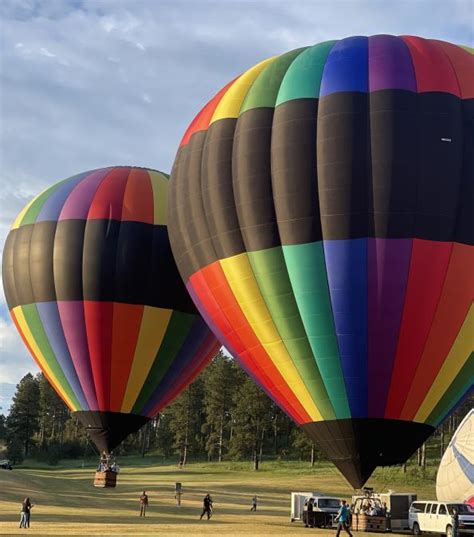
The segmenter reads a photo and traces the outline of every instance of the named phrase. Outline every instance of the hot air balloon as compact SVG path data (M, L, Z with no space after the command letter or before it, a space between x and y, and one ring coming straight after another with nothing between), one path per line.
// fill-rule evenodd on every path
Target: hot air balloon
M441 460L437 474L436 485L436 494L439 501L448 502L465 502L474 507L474 408L472 408L465 417L455 432Z
M471 50L445 42L411 36L350 37L299 49L262 61L225 86L192 121L181 142L171 175L169 213L171 247L181 274L193 300L218 338L262 387L326 453L354 487L362 486L377 466L402 463L423 443L473 385L474 283L474 56Z
M110 167L86 172L57 183L32 200L17 217L7 238L3 255L3 282L10 313L26 345L44 374L71 411L87 429L97 448L108 455L129 434L136 431L183 390L197 375L216 353L220 345L199 315L182 282L172 256L166 223L168 176L162 172L134 167Z

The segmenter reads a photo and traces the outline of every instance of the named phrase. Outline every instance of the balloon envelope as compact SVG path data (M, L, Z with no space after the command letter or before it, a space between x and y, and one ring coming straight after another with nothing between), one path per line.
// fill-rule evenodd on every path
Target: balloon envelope
M215 354L220 346L197 312L182 283L171 253L166 225L168 176L157 171L131 167L112 167L82 173L56 184L32 200L17 218L7 238L3 256L3 278L6 297L12 317L25 343L47 378L68 406L88 429L99 450L110 451L130 433L138 429L167 404L194 378Z
M353 486L362 486L376 466L403 463L474 384L473 340L474 250L473 202L474 190L474 57L472 51L449 43L410 36L375 35L324 42L262 61L225 86L198 114L185 133L174 164L170 189L170 238L177 265L193 299L215 334L273 399L325 450Z
M438 501L451 502L468 502L474 505L474 408L465 417L454 434L441 460L437 475L436 484L436 493Z

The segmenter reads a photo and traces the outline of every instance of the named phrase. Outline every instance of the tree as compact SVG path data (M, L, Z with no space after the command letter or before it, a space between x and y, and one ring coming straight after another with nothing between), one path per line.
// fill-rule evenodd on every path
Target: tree
M7 432L6 423L6 417L2 414L0 414L0 440L2 440L6 439Z
M185 466L190 451L198 453L202 448L201 428L203 420L203 411L202 407L203 391L203 382L201 378L198 378L189 386L185 389L182 393L168 408L166 413L170 418L170 428L174 437L174 446L179 452L180 456L180 460Z
M45 447L53 442L62 442L65 424L70 416L69 410L63 401L57 394L43 374L39 373L37 377L39 387L40 399L40 403L39 407L40 412L39 419L40 423L39 442L41 447Z
M13 401L7 421L7 444L9 452L13 450L16 453L21 445L21 452L23 457L28 457L33 440L33 436L39 429L39 402L40 398L39 383L29 372L20 381L16 388L16 391L13 397Z
M234 430L231 441L231 453L237 458L241 458L250 455L253 461L254 470L258 471L263 452L265 436L271 426L272 408L272 403L268 396L247 376L242 384L236 391L234 395Z
M230 428L229 426L231 417L232 403L232 396L240 377L240 370L238 370L232 359L219 352L212 362L208 367L203 376L204 390L204 396L203 401L205 413L205 422L203 426L203 432L207 435L206 446L206 450L209 461L216 455L218 462L222 461L223 453L227 450L228 438L225 438L225 434Z
M310 466L313 467L317 458L319 458L319 453L315 445L301 429L295 428L292 433L292 444L295 449L299 455L299 459L309 458L310 462Z

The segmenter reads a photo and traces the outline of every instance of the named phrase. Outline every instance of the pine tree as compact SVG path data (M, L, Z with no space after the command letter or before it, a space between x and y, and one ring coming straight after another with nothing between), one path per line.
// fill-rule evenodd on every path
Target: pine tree
M208 367L203 376L204 388L204 396L203 401L205 413L205 422L203 428L203 432L207 435L206 444L206 451L210 461L215 455L220 463L224 453L228 447L230 424L232 405L232 396L239 382L243 378L239 370L235 365L232 359L219 352L212 362Z
M170 428L174 436L174 446L178 451L180 455L180 460L184 466L186 464L190 452L199 453L203 447L201 428L203 420L203 411L202 407L203 391L203 383L202 378L198 378L171 404L166 413L170 418Z
M234 430L231 441L231 453L234 457L241 458L250 455L253 462L254 470L258 470L263 453L265 437L271 427L272 407L272 402L269 398L248 376L234 394Z
M30 453L30 449L33 442L33 436L39 429L39 409L40 393L38 380L29 373L20 380L16 388L16 391L13 397L13 401L7 421L7 440L8 450L11 457L12 449L15 454L20 448L21 456L26 458ZM19 458L15 456L10 458Z
M5 439L7 434L6 421L6 417L2 414L0 414L0 440L4 440Z
M54 442L62 442L65 425L70 416L68 408L52 387L49 382L41 372L37 377L40 395L40 414L39 418L40 422L39 442L42 447L46 447L47 444Z

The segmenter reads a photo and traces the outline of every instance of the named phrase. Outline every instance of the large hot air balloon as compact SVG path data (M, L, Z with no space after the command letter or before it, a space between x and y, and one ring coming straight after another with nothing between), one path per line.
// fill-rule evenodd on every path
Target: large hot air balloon
M171 253L166 225L168 176L158 171L132 167L111 167L82 173L56 184L32 200L18 216L7 238L3 256L3 282L10 313L25 343L46 377L70 409L87 428L97 448L109 454L129 433L136 431L185 388L217 352L219 344L197 312L181 280Z
M454 434L441 460L437 474L436 485L437 500L445 502L465 502L470 503L474 508L474 408L472 408L463 420Z
M377 35L329 41L276 56L259 63L225 86L198 114L185 133L174 163L170 184L170 240L178 268L197 306L218 338L277 403L318 443L355 488L362 485L377 466L404 462L473 386L474 282L474 51L445 42L410 36Z

